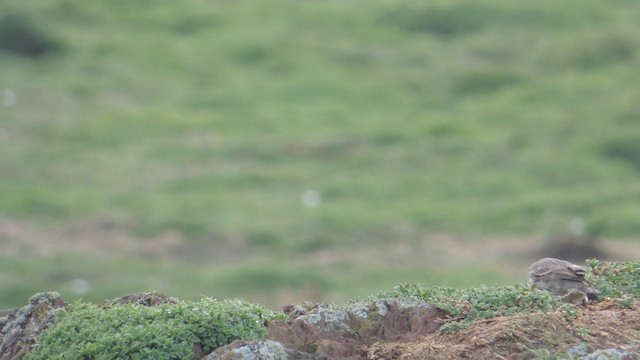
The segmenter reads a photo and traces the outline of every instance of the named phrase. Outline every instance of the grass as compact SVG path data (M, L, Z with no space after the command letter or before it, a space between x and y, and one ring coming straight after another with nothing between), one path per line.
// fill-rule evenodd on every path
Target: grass
M172 232L182 233L188 242L202 242L223 249L243 243L245 259L263 258L264 267L292 271L293 264L276 265L294 257L323 250L350 251L392 242L412 243L431 232L491 237L506 234L526 236L548 232L551 224L566 224L575 217L600 227L603 237L634 237L638 232L638 135L638 32L635 21L638 10L629 2L542 1L524 6L496 0L469 5L461 1L393 4L388 2L331 1L319 3L284 0L211 4L190 0L177 5L171 2L79 1L10 1L0 3L0 12L18 20L37 37L57 50L30 57L7 46L0 49L2 112L0 138L0 212L2 218L43 229L43 233L62 233L80 223L109 222L125 229L131 240L156 238ZM54 271L57 261L25 257L26 272L3 281L5 293L34 287L33 274ZM121 254L122 262L109 271L139 267L135 254ZM304 206L302 195L310 189L319 192L321 201L317 207ZM339 279L323 279L324 292L337 291ZM18 305L25 301L22 295L6 299L3 304ZM10 29L0 27L0 44L12 35ZM93 265L74 257L78 272ZM164 274L179 273L184 263L179 261ZM412 264L411 276L424 276L419 264ZM363 286L383 287L371 276ZM2 258L5 267L15 266L14 260ZM463 286L466 280L451 280L451 284ZM183 291L177 283L167 290ZM320 266L310 273L323 274Z
M224 264L210 264L123 258L109 259L72 255L64 255L46 259L33 259L27 258L3 259L0 266L3 273L12 275L3 279L4 286L12 291L0 293L0 302L8 306L21 306L32 295L40 290L53 288L63 294L64 299L80 299L97 303L111 297L142 291L157 291L169 294L179 294L183 299L196 300L203 296L221 299L240 297L252 302L266 305L275 310L291 302L302 302L307 300L343 302L350 298L392 287L400 281L409 281L427 286L446 286L452 284L459 286L472 286L490 279L494 282L504 284L518 280L518 276L508 276L496 269L487 269L477 265L464 267L451 271L438 270L412 263L394 266L394 271L386 270L388 265L367 266L360 262L336 261L327 266L301 261L292 262L285 259L274 260L270 258Z

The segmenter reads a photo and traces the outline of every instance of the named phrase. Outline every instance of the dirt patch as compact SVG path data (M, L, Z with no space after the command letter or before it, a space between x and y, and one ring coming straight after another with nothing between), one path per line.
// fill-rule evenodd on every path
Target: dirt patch
M391 359L458 359L462 358L475 359L534 359L546 354L564 357L569 356L582 356L605 349L618 353L625 359L637 359L636 355L640 350L640 313L636 310L618 308L614 301L609 300L580 308L577 319L566 319L566 314L560 312L523 314L476 322L467 329L452 333L434 333L411 342L379 342L367 347L365 358L374 360Z
M249 251L244 238L219 239L212 237L191 238L177 231L167 231L152 237L142 237L135 234L136 225L125 219L113 218L98 218L63 226L44 226L0 216L0 257L28 257L48 258L67 254L94 256L99 253L101 258L112 258L133 257L156 261L181 261L203 263L209 262L218 264L233 262L245 257Z
M324 266L356 262L368 265L372 260L395 266L398 262L423 263L445 268L454 268L473 263L490 266L495 269L507 271L520 268L522 264L543 257L554 257L570 259L577 256L579 261L592 257L616 260L631 260L640 256L640 243L626 239L598 239L593 243L572 237L504 237L497 236L472 238L436 233L416 235L415 240L383 243L358 247L356 251L345 251L342 247L315 251L306 255L298 255L301 262ZM111 217L96 218L64 226L47 226L0 216L0 256L50 257L62 254L91 255L98 253L103 257L133 256L151 260L166 261L212 262L218 263L233 262L254 251L243 236L228 238L192 238L175 231L168 231L152 237L140 237L135 234L135 224L125 218ZM482 259L478 259L477 253L483 253Z

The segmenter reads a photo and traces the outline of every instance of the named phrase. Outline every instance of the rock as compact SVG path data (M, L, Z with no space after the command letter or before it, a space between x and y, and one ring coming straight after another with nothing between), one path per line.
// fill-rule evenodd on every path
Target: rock
M586 343L581 343L571 347L567 351L567 353L571 359L592 360L638 360L639 358L637 354L613 348L592 351Z
M287 348L316 356L321 359L342 358L360 358L363 345L389 341L410 341L424 335L436 332L441 324L438 320L446 318L446 313L434 306L417 300L403 302L393 299L386 299L367 304L352 304L339 308L324 304L293 306L287 306L285 311L290 317L286 320L273 321L267 324L268 339L280 342Z
M2 325L0 332L0 337L2 341L0 345L0 360L18 359L22 359L26 353L33 347L39 334L55 322L56 318L55 310L67 306L60 296L57 292L38 293L31 297L28 305L0 318L0 325Z
M603 350L597 350L581 359L588 360L635 360L639 359L636 354L623 351L616 349L607 349Z
M205 360L277 360L288 359L311 360L316 358L310 355L303 354L286 348L280 343L268 340L264 341L258 341L236 340L230 344L220 347L206 357Z

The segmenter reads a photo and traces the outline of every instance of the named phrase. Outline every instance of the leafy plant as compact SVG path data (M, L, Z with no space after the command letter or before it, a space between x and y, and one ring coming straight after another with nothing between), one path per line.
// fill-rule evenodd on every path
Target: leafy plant
M375 298L397 297L423 301L435 305L449 314L451 318L451 322L442 326L441 331L452 331L465 328L467 324L480 319L488 319L500 316L526 312L560 310L567 313L569 317L575 317L576 308L569 304L562 304L559 298L545 291L534 288L527 284L521 283L515 285L503 286L482 286L466 289L457 289L446 287L433 287L425 288L419 285L402 284L392 290L379 293Z
M503 286L482 286L465 289L457 289L445 287L430 287L426 288L415 284L404 284L396 286L392 291L387 291L376 294L375 298L396 297L422 301L433 304L448 313L452 320L441 327L441 331L450 332L466 328L468 324L477 320L522 313L540 311L544 312L553 311L560 311L566 320L575 320L580 314L580 310L572 304L562 302L559 297L553 295L549 292L532 287L528 284L520 283L515 285ZM585 262L590 270L586 276L593 286L600 291L600 298L608 297L618 299L618 307L631 309L635 308L635 302L640 296L640 262L602 262L596 259L590 259Z
M88 303L78 302L70 306L68 310L60 312L58 322L42 334L34 350L27 355L29 360L60 358L69 359L147 359L152 358L175 359L183 359L192 357L192 347L197 343L201 344L205 354L236 339L262 339L266 334L265 321L280 316L259 306L239 300L231 300L219 301L206 298L196 302L181 302L177 304L166 303L155 307L132 304L102 307Z
M587 265L591 268L591 272L587 276L593 287L600 291L600 297L604 298L608 297L613 298L620 299L620 307L632 307L634 300L640 299L640 261L634 262L602 262L595 259L587 260Z

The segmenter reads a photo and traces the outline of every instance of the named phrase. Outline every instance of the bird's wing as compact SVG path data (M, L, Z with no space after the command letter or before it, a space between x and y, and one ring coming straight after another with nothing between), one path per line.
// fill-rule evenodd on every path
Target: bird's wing
M553 270L551 274L549 275L559 279L566 280L582 282L584 282L584 273L581 274L583 275L578 275L575 271L570 268L558 268L560 269Z
M550 258L545 258L535 263L530 267L529 272L530 277L535 278L549 276L553 275L553 276L561 279L581 281L584 277L586 270L585 268L560 259Z
M533 277L539 277L547 275L552 271L559 268L566 267L566 264L562 260L550 258L544 258L532 264L529 270L529 275Z
M584 277L586 273L586 268L583 267L578 265L572 264L568 267L569 270L579 277L584 278Z

